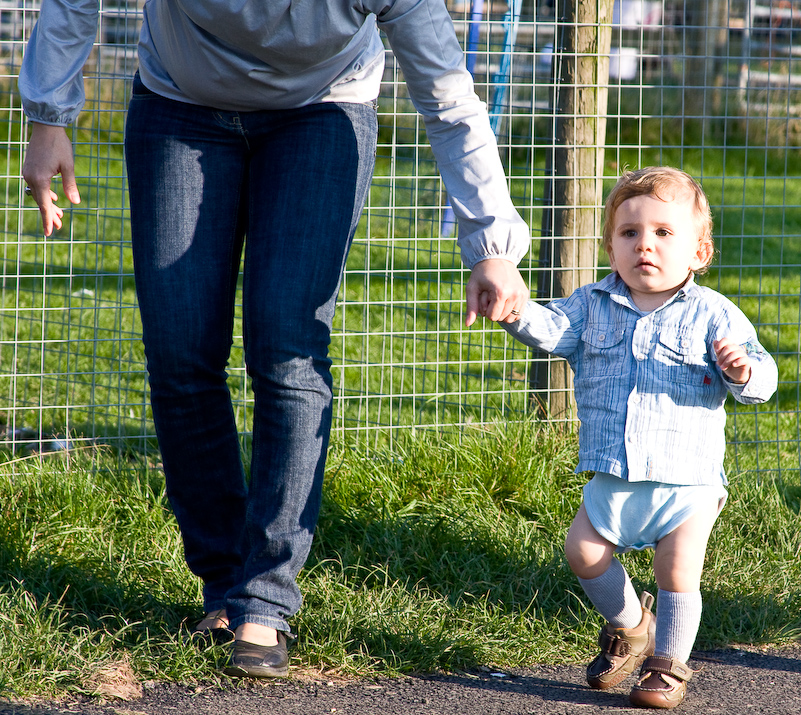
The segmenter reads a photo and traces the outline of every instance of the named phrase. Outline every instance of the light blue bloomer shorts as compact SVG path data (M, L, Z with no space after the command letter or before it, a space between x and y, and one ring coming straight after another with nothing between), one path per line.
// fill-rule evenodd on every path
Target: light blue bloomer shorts
M724 484L699 486L671 485L655 482L629 482L613 475L599 472L583 488L584 505L590 521L595 529L604 539L617 546L618 553L655 547L657 543L698 511L715 510L718 515L725 505L728 494Z

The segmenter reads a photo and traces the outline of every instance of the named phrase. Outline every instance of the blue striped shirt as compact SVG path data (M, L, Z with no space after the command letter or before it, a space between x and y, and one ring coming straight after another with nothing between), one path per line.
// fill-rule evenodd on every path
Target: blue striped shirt
M624 282L614 272L599 282L581 287L568 298L555 300L545 306L530 300L518 322L500 325L524 344L566 358L575 374L574 385L580 423L578 471L602 471L630 481L651 481L681 485L724 484L725 420L724 402L729 392L742 404L766 402L777 389L778 373L775 361L758 342L755 328L737 306L716 291L696 284L692 278L670 299L658 309L646 314L636 307ZM713 342L727 336L745 349L751 361L751 377L746 384L728 382L717 365Z

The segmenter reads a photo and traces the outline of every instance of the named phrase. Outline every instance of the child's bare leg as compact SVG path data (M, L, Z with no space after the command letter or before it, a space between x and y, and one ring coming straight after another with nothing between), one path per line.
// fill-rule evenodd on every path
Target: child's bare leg
M707 543L718 514L717 509L705 509L697 512L659 542L655 550L654 571L659 589L675 592L694 592L699 590Z
M649 608L654 598L647 593L641 605L634 588L623 566L614 556L615 546L599 535L592 525L582 504L570 528L565 545L568 562L594 606L608 622L602 629L599 638L601 652L587 667L587 681L591 687L601 689L613 687L630 675L645 658L653 652L654 636L653 618Z
M659 590L657 600L657 620L654 656L644 661L640 679L633 689L629 699L635 704L649 707L672 708L682 702L686 691L686 681L690 679L692 671L686 667L699 627L702 609L700 583L707 542L718 513L717 509L707 508L696 513L657 544L654 561L654 570Z
M600 576L606 572L612 561L615 549L614 545L599 535L590 521L583 503L572 523L565 541L565 555L570 566L575 575L582 579L593 579Z
M688 660L700 622L702 605L700 585L707 543L718 514L717 509L707 508L697 512L657 544L654 560L654 571L659 589L657 604L658 619L655 655L664 657L674 658L685 664Z
M614 558L615 545L603 538L594 528L582 503L580 508L570 527L565 544L566 557L571 568L578 578L583 589L601 615L615 628L634 629L642 622L643 613L639 598L625 570L618 560Z

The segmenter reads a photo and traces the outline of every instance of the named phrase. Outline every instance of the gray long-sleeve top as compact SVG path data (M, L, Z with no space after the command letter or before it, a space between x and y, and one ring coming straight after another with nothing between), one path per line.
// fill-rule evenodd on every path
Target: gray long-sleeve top
M377 29L384 30L402 70L412 101L424 119L427 133L459 224L459 241L463 262L470 268L486 258L505 258L517 264L528 249L529 231L512 203L487 113L476 94L444 0L147 0L139 44L139 68L142 81L152 91L175 100L235 111L293 108L324 101L365 102L377 98L384 67L384 49ZM26 115L33 121L65 126L73 122L84 104L82 70L97 33L98 0L43 0L40 18L30 38L20 74L19 87Z

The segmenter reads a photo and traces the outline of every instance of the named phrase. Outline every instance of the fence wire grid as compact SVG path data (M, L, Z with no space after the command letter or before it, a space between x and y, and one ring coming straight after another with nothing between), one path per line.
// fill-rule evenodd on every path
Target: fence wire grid
M713 207L717 261L702 281L733 299L756 324L760 339L780 364L779 395L762 407L729 403L729 470L799 474L799 324L801 320L801 161L801 2L615 0L610 20L611 50L593 55L609 64L603 168L598 174L574 179L601 181L607 191L622 169L666 163L686 170L703 184ZM0 0L0 68L5 137L2 158L2 288L0 310L0 446L8 457L102 443L147 454L156 454L133 280L122 147L126 105L136 64L136 41L141 20L141 0L101 1L97 42L85 69L87 105L72 133L82 204L66 209L64 228L45 240L36 208L24 199L21 169L28 130L15 85L26 41L38 17L39 0ZM335 432L375 446L408 427L438 430L479 427L498 419L519 419L548 397L548 385L532 383L532 373L550 365L548 356L534 356L490 322L464 327L464 288L468 274L460 262L446 196L420 120L408 98L400 70L387 47L386 71L379 101L380 134L375 179L344 276L331 347L335 382ZM547 272L549 190L557 124L558 64L564 61L564 0L447 0L479 96L487 103L513 199L532 231L532 247L519 268L535 294ZM252 400L243 363L241 322L238 317L228 379L243 436L247 437ZM608 269L601 254L600 265L578 266L601 277ZM598 234L579 237L598 246Z

